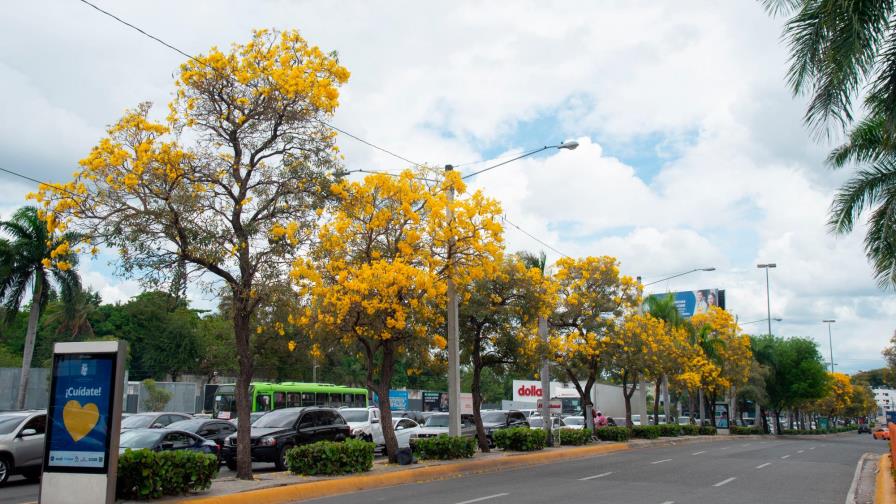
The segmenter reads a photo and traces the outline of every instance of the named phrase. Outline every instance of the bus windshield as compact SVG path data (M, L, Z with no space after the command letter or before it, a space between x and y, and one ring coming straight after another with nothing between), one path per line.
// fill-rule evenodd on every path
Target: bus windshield
M216 418L231 419L236 417L236 406L234 394L234 386L230 385L221 385L217 390L215 394L214 411L214 415Z

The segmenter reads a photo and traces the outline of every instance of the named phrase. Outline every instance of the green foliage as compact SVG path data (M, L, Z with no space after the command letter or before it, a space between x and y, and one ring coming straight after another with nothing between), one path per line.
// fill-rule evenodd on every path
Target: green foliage
M144 379L142 384L146 392L146 396L144 400L144 407L149 411L163 411L165 407L172 397L172 393L156 384L155 380L149 379Z
M680 425L675 424L660 424L656 426L658 428L660 437L676 437L680 435L682 430Z
M556 431L556 436L559 440L561 445L582 445L590 443L592 439L591 431L587 429L560 429Z
M546 436L544 431L540 429L531 429L527 427L520 427L518 428L508 428L495 430L492 434L495 445L499 448L510 451L535 451L543 449L546 444Z
M286 454L286 465L291 473L306 475L334 475L352 473L365 472L372 469L375 445L370 442L352 439L348 439L343 442L322 441L311 444L300 445L290 449Z
M656 426L648 425L646 426L632 426L631 430L631 434L632 438L650 439L654 439L658 438L660 434L660 429Z
M693 424L686 424L680 426L682 435L689 436L694 436L700 434L700 426Z
M700 426L699 429L699 435L716 435L717 431L716 427L710 426Z
M733 425L728 428L731 435L761 435L765 433L761 427L749 426L739 426Z
M762 365L767 367L768 371L765 382L769 405L774 410L796 408L824 397L827 392L828 378L826 367L814 341L802 338L791 338L787 339L767 335L751 338L751 346L756 360Z
M219 464L215 455L180 450L156 452L146 449L140 450L127 450L119 456L116 492L118 498L130 500L139 499L153 499L168 495L177 495L204 490L210 487L212 479L217 475Z
M430 459L445 460L463 458L470 458L474 456L477 445L475 438L471 437L454 437L446 435L441 435L434 437L412 439L411 446L416 457L423 460Z
M595 430L595 433L600 440L605 441L611 441L624 442L629 440L630 436L629 430L625 427L604 427Z

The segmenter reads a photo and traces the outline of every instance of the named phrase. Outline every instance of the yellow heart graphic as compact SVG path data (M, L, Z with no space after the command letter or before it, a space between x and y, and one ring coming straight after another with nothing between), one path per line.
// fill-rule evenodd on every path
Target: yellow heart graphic
M63 421L66 429L74 441L77 442L93 430L99 419L99 412L97 406L93 403L88 403L83 406L76 400L69 400L66 404L63 411Z

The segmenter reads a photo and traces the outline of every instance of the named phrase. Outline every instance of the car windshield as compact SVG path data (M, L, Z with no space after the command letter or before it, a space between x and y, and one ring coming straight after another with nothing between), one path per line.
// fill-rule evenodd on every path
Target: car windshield
M529 417L529 423L531 427L542 427L544 424L543 419L540 417Z
M192 419L188 420L183 420L172 423L167 426L167 428L181 430L189 432L196 433L207 420L205 419Z
M568 417L564 419L564 421L566 425L584 425L584 418L582 417Z
M164 432L165 431L155 430L148 431L139 430L135 431L128 431L121 434L119 444L120 448L140 449L145 448L152 448Z
M121 424L121 428L126 429L146 428L150 426L150 423L157 417L154 415L133 415L124 419Z
M343 409L339 411L347 422L367 422L369 418L369 414L368 410L364 409Z
M12 432L26 417L25 415L0 415L0 434L8 434Z
M262 428L288 428L293 426L301 412L294 410L276 410L266 414L257 420L252 426Z
M448 427L449 420L447 415L433 415L426 419L425 427Z
M502 412L489 412L482 415L482 421L486 423L501 423L505 422L506 414Z

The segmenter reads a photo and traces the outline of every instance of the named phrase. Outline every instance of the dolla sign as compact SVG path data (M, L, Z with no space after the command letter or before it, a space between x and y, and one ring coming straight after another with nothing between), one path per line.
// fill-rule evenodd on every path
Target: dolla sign
M123 365L126 349L125 342L57 343L54 349L53 368L44 461L44 474L41 487L41 503L96 502L113 502L118 454L118 442L120 427Z

